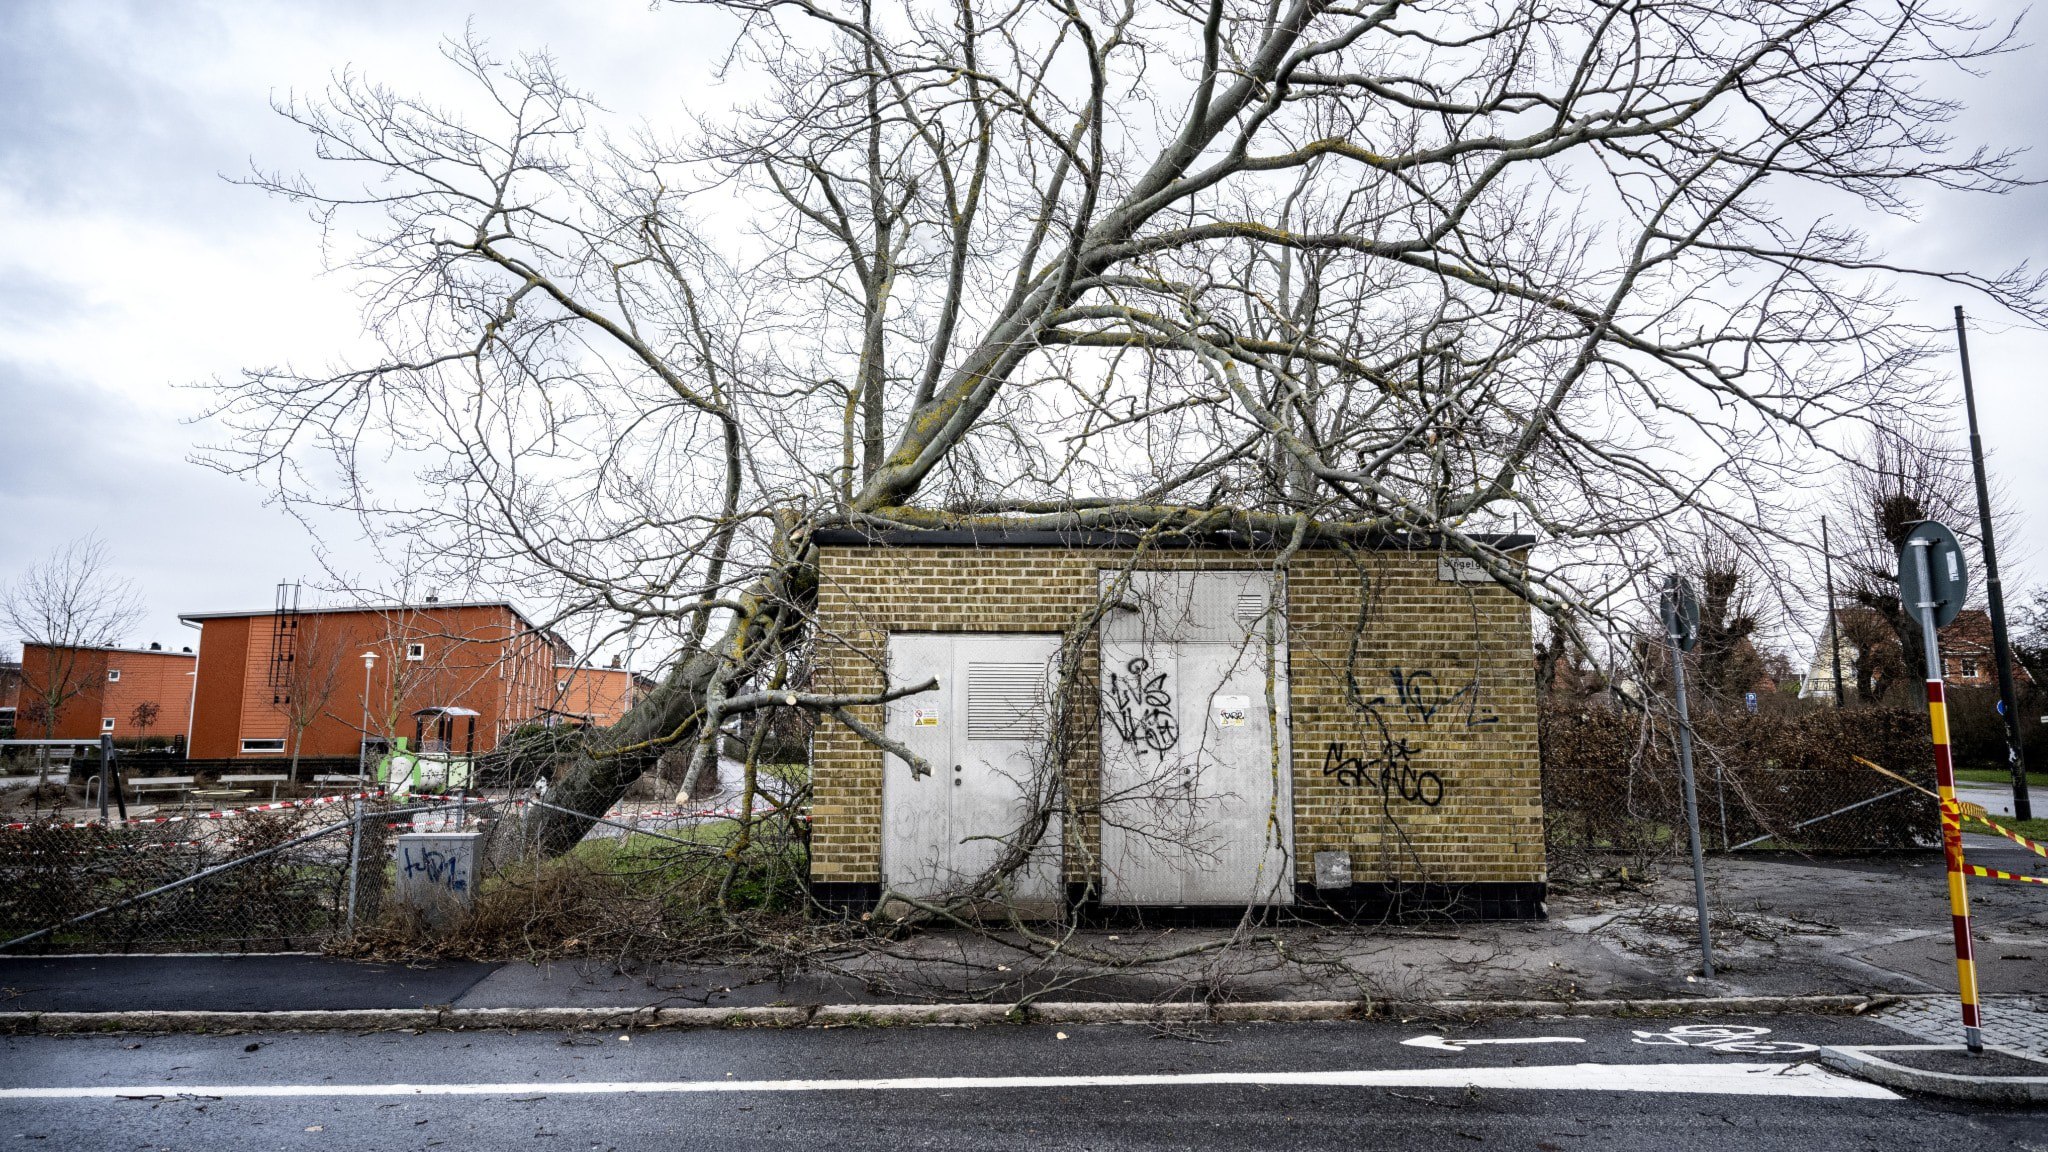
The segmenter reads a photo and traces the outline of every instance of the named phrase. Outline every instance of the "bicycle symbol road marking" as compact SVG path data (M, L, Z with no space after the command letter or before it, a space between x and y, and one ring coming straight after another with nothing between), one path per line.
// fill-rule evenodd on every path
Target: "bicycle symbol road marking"
M1760 1039L1772 1030L1761 1026L1694 1024L1675 1026L1663 1032L1634 1030L1634 1043L1646 1045L1664 1045L1700 1048L1726 1053L1787 1055L1818 1051L1819 1046L1801 1042Z

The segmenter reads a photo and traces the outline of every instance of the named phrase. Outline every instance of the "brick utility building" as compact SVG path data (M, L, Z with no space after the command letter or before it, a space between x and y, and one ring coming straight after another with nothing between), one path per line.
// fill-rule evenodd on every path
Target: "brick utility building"
M475 712L475 752L489 751L512 728L538 719L555 698L555 665L574 656L555 635L537 628L508 602L427 602L418 604L325 608L280 607L272 610L189 614L180 619L201 632L190 754L195 759L274 759L291 756L296 735L300 757L357 757L366 740L376 750L396 736L413 740L423 709L451 709ZM456 751L462 751L463 733L455 734Z
M813 736L812 883L819 898L850 908L872 906L885 888L917 897L955 890L1010 850L1030 814L1043 812L1049 828L1033 859L1012 876L1010 896L1020 904L1154 908L1311 904L1361 916L1417 907L1491 919L1541 916L1546 881L1529 608L1467 560L1443 555L1429 540L1387 540L1375 547L1302 549L1284 560L1260 543L1213 538L1195 546L1141 551L1122 533L820 531L816 658L819 691L871 693L937 678L938 689L855 712L929 762L928 776L828 719ZM1037 802L1053 771L1064 773L1066 811ZM1494 546L1525 556L1528 537L1500 537ZM1055 701L1063 652L1077 673ZM1046 751L1056 733L1060 764Z
M19 738L97 740L104 733L124 742L142 738L167 738L175 742L188 737L193 693L195 656L189 648L175 653L154 644L145 649L56 646L24 642L17 690L15 727ZM60 698L52 725L43 714L52 696Z

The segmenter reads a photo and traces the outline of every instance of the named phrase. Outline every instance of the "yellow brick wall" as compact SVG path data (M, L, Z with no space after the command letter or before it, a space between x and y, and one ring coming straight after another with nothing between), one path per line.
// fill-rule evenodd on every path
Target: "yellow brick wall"
M1530 620L1527 605L1499 586L1440 581L1435 553L1314 551L1291 557L1285 572L1293 722L1293 790L1297 879L1311 881L1316 850L1349 849L1355 881L1528 882L1545 879ZM1105 549L826 546L819 550L817 681L820 691L879 692L889 632L1070 632L1095 603L1099 571L1134 565L1131 552ZM825 718L813 740L812 876L819 881L878 882L883 754L837 723ZM1082 669L1068 704L1068 778L1079 806L1092 804L1097 773L1096 642L1091 634L1082 645ZM1147 569L1271 568L1272 558L1218 550L1147 553L1134 564ZM1091 878L1098 828L1085 818L1069 826L1068 879ZM857 710L879 728L882 708Z

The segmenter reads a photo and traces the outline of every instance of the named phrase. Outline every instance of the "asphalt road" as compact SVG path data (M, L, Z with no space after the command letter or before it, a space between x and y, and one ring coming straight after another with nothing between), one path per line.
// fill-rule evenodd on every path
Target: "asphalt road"
M1811 1044L1903 1042L1901 1034L1866 1021L1806 1016L1674 1022L1571 1020L1507 1022L1447 1030L1420 1024L1255 1024L1172 1030L1136 1025L600 1033L486 1033L15 1037L0 1041L0 1141L15 1149L611 1149L1296 1149L1710 1149L1771 1150L2048 1148L2048 1116L1909 1099L1799 1063Z

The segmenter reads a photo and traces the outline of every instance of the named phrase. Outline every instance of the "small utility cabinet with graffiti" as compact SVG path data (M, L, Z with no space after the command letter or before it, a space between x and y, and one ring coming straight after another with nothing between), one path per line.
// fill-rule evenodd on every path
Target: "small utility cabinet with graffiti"
M430 922L443 922L474 903L480 832L433 832L399 834L393 847L396 868L394 896L398 903L416 908Z
M824 902L868 910L887 897L926 901L964 894L1031 913L1080 908L1320 907L1350 914L1424 910L1468 917L1540 916L1545 882L1533 662L1527 606L1469 559L1444 557L1433 540L1401 537L1282 551L1268 542L1224 535L1157 543L1118 533L831 531L819 533L818 682L834 691L874 693L937 681L936 687L853 711L893 752L830 720L813 736L812 890ZM1513 562L1526 555L1527 537L1489 542Z

